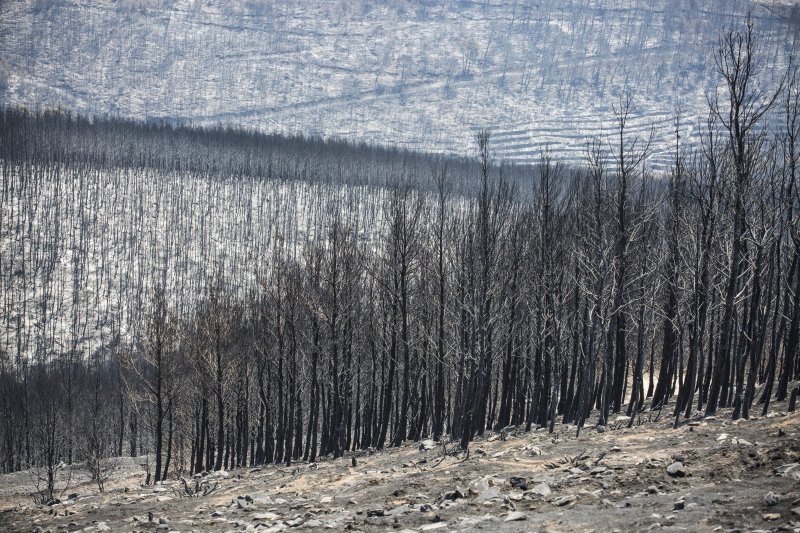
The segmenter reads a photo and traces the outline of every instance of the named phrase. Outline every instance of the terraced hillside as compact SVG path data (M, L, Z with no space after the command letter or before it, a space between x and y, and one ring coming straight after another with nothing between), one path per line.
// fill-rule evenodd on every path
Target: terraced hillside
M132 0L125 1L27 0L3 2L0 7L0 103L63 107L84 113L142 118L164 118L203 124L229 123L270 131L339 137L437 152L471 153L475 128L492 127L495 155L510 161L532 161L547 147L572 162L583 159L588 138L606 136L613 126L613 107L625 93L633 93L637 110L628 123L631 131L646 135L654 127L653 167L666 164L675 129L674 110L681 109L682 138L691 144L694 130L705 121L707 98L717 83L711 54L722 29L740 25L748 10L753 9L765 64L763 82L770 83L782 74L787 56L796 48L800 16L796 2L753 3L749 0L600 0L478 1L316 2L305 0L260 2Z

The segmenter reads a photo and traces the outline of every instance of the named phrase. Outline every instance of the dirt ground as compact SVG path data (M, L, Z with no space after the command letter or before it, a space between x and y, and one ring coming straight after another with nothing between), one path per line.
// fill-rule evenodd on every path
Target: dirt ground
M135 459L120 463L102 495L86 474L76 470L60 504L34 505L30 472L0 476L0 531L244 531L320 530L387 531L642 531L646 530L699 531L800 531L800 412L786 414L779 403L766 417L732 422L729 410L721 410L715 418L697 418L673 430L669 419L646 411L629 430L622 416L603 430L585 428L577 438L573 426L558 426L552 435L543 430L498 435L491 433L471 444L469 454L445 454L442 443L410 443L398 449L356 453L357 465L353 467L351 457L283 467L247 468L205 475L196 480L174 481L143 488L144 471ZM190 498L186 489L200 488L200 494Z

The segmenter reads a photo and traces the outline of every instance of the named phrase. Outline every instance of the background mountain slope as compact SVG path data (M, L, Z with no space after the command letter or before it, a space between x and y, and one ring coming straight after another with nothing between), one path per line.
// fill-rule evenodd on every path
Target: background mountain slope
M141 118L167 118L201 124L230 123L267 131L340 137L438 152L471 153L475 128L491 126L496 155L509 161L532 161L546 145L575 161L582 159L587 137L605 135L613 125L613 106L626 91L634 94L638 112L630 127L644 133L654 124L658 140L652 165L668 162L675 108L681 108L689 141L695 124L704 120L707 94L716 84L711 53L723 28L740 27L747 10L753 8L766 66L766 82L781 74L787 56L795 47L800 27L796 2L756 4L748 0L614 0L465 1L327 2L304 1L141 0L123 1L40 0L3 2L0 8L0 103L63 107L83 113Z

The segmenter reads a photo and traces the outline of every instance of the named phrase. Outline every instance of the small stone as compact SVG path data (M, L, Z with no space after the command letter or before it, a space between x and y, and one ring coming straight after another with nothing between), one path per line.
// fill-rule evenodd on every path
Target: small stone
M385 515L385 511L382 509L376 509L374 510L368 510L367 512L367 516L370 517L380 517Z
M290 527L297 527L301 525L305 522L305 519L301 516L299 516L291 520L285 521L285 524L289 526Z
M606 426L600 425L599 424L596 428L596 431L599 433L603 433L607 431L607 430Z
M443 528L447 526L447 522L441 521L430 524L427 524L420 527L420 531L429 531L438 529Z
M549 497L552 492L548 484L546 483L540 483L533 487L533 489L529 492L531 492L542 497Z
M238 508L244 510L250 510L251 508L251 503L247 502L246 500L241 498L237 498L236 503Z
M328 504L333 502L333 497L329 496L324 496L320 498L320 503L324 504Z
M458 486L452 491L445 493L443 497L444 500L456 500L461 498L465 498L467 494L465 490Z
M796 507L792 509L791 508L791 513L796 516L800 516L800 507Z
M528 486L527 479L522 477L512 476L509 480L512 487L517 488L523 490L527 490Z
M315 529L316 528L322 528L324 524L321 520L317 519L312 519L305 522L304 525L309 528Z
M595 475L600 474L606 471L608 467L602 466L595 466L590 470L589 474L591 475Z
M659 490L658 489L655 485L652 485L647 488L647 492L650 494L655 494L653 495L659 494Z
M224 511L220 510L215 510L211 515L212 518L218 518L224 516Z
M96 526L96 530L99 531L109 531L112 529L104 522L98 522Z
M482 502L490 500L499 497L499 487L493 486L495 487L489 487L482 491L476 499L475 502Z
M253 520L258 521L274 521L279 519L281 515L271 512L266 512L264 513L259 513L252 516Z
M504 520L504 522L519 521L527 520L527 516L524 513L516 511L515 511L508 513L507 517Z
M407 504L403 504L388 511L388 512L384 513L389 516L400 516L408 512L411 507Z
M569 505L577 501L577 495L571 494L560 497L553 501L554 505L561 507Z
M274 503L270 496L262 493L256 493L248 496L253 503L259 505L271 505Z
M685 501L683 500L678 500L674 502L673 506L673 510L681 510L685 509Z
M434 507L431 505L426 503L419 506L419 512L424 513L430 512L434 510Z
M767 506L773 506L779 503L780 499L775 493L770 491L765 495L764 500Z
M667 473L672 477L680 478L686 476L686 471L683 464L677 461L667 466Z
M161 517L158 519L158 523L161 524L168 524L168 519L163 517Z
M768 521L773 521L778 520L781 518L781 514L777 513L766 513L762 515L763 520Z
M427 439L422 441L421 441L419 445L419 451L423 452L425 451L429 451L435 449L436 445L435 441L431 439Z

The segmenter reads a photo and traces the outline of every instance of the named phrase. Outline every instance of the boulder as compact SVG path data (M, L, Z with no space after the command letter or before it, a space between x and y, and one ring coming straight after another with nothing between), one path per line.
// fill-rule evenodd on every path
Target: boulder
M667 472L671 477L680 478L686 476L686 470L682 462L677 461L667 466Z

